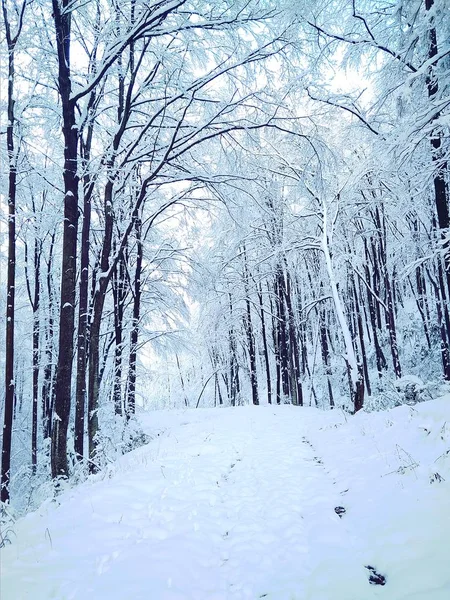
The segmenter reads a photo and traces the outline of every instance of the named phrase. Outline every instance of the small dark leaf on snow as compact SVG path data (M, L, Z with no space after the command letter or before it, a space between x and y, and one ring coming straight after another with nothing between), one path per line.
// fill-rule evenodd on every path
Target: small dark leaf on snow
M369 565L368 564L365 568L369 570L371 573L369 577L369 583L373 585L380 585L384 586L386 582L386 577L383 575L377 572L375 568Z
M345 508L341 506L338 506L334 508L336 514L341 518L342 518L342 515L346 513L346 509Z

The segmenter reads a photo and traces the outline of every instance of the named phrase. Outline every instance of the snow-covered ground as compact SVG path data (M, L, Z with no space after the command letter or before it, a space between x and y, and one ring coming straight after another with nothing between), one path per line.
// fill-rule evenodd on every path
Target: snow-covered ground
M361 600L376 598L395 600L450 600L450 396L411 407L404 406L385 412L347 416L340 411L322 412L315 409L284 406L154 412L141 415L144 429L154 437L151 443L123 457L108 472L69 491L17 522L1 557L1 600L66 600L70 599L117 600ZM369 584L370 566L385 578L385 585Z

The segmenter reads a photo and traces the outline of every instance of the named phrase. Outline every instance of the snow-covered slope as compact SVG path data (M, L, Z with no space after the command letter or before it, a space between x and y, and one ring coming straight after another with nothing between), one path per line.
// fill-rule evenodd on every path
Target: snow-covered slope
M98 600L237 600L266 598L270 600L364 600L374 598L394 600L449 600L450 594L450 396L411 407L404 406L387 412L347 416L338 411L325 413L314 409L287 406L192 410L181 412L153 412L142 416L144 428L155 437L150 444L123 457L108 473L73 489L16 523L11 545L1 551L1 600L93 599ZM373 585L368 581L371 576L386 585Z

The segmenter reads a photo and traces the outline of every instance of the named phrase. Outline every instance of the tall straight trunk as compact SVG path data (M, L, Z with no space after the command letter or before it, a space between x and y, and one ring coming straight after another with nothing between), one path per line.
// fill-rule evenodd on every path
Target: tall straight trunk
M416 303L422 322L424 330L425 337L427 342L428 349L431 350L432 349L432 345L429 330L429 328L425 312L424 307L423 297L420 285L421 279L417 279L417 268L416 270L416 284L418 284L418 290L415 289L410 277L408 277L408 281L410 285L411 291Z
M430 334L430 313L428 303L426 282L423 273L423 265L418 264L418 265L415 269L415 287L412 278L408 275L408 281L420 315L421 317L428 348L430 351L432 348L432 344ZM410 221L411 221L412 235L418 249L416 253L416 258L421 258L420 245L420 222L417 214L412 213Z
M113 398L116 415L122 416L123 412L122 389L122 365L123 343L123 322L124 318L125 286L124 282L125 272L124 257L122 256L118 263L117 267L112 278L112 287L114 303L114 325L115 343L114 366L113 391Z
M270 311L272 315L272 338L274 350L275 362L275 374L276 380L275 389L276 403L281 405L281 364L279 350L279 326L277 310L277 303L275 300L275 309L272 299L271 291L268 283L267 285L270 303ZM273 284L275 290L276 283Z
M260 308L261 328L262 339L263 343L263 349L265 368L266 375L267 395L268 404L272 404L271 376L270 368L270 364L267 339L264 310L262 290L261 284L258 293L259 304Z
M441 128L436 127L431 135L431 149L432 159L435 169L433 181L435 205L440 236L443 241L443 251L444 251L447 291L450 296L450 248L447 235L450 225L449 200L449 190L446 178L448 175L448 166L443 147L443 134ZM435 4L435 0L425 0L425 5L426 11L430 14L429 21L430 27L428 33L428 57L430 61L438 55L439 50L437 42L437 34L432 13ZM436 63L430 62L429 71L426 78L427 92L430 100L435 100L439 91L439 82L438 77L434 69ZM432 120L437 120L441 113L437 113Z
M222 406L223 404L223 400L221 391L220 386L219 380L218 373L215 373L215 398L217 397L219 401L219 405Z
M100 333L103 311L107 290L111 276L109 261L112 248L113 224L113 181L110 177L105 186L104 200L105 228L100 263L100 272L97 282L97 287L94 295L92 313L92 320L90 326L88 380L89 384L88 405L88 430L89 452L89 466L90 472L96 472L98 468L97 459L98 405L100 382Z
M442 302L442 306L447 338L450 340L450 322L449 305L449 301L445 284L445 265L443 260L438 256L438 277Z
M304 377L308 371L309 368L308 363L307 347L306 334L306 329L304 324L302 320L302 299L301 290L298 280L296 283L296 296L297 304L296 302L297 325L298 334L300 349L300 374ZM310 274L308 270L308 275L310 279Z
M399 379L402 375L400 360L398 349L396 325L395 326L394 303L389 275L386 271L385 280L385 286L387 298L386 324L389 332L391 353L393 362L394 372Z
M441 305L441 310L442 314L441 319L441 329L445 330L441 332L441 338L443 346L445 349L443 354L444 362L444 377L448 382L450 379L450 358L449 354L450 338L450 325L449 304L446 295L447 291L444 282L445 278L444 271L445 267L442 263L441 257L438 257L438 277Z
M56 36L56 44L58 63L58 89L61 101L63 122L64 152L64 215L63 236L58 349L58 361L56 379L56 388L51 450L51 467L52 477L68 477L67 444L67 434L71 403L71 386L73 362L76 289L76 266L78 219L78 177L77 173L78 155L78 133L75 116L75 105L71 98L71 75L70 60L71 38L71 19L70 0L52 0L53 18Z
M386 323L389 334L391 354L393 363L394 373L399 379L402 375L402 372L398 348L396 324L395 321L394 302L391 281L386 262L386 257L384 250L380 250L383 254L382 262L384 274L384 281L387 309L385 312Z
M53 263L53 255L55 244L56 234L54 231L51 236L46 273L46 285L48 300L48 321L45 328L46 333L45 352L45 363L43 375L42 392L42 409L43 431L44 439L50 438L52 429L52 418L54 402L55 385L54 344L54 299L52 275Z
M367 358L364 336L364 329L362 315L360 306L360 302L356 285L353 275L351 277L351 281L353 289L354 301L354 306L358 335L361 354L364 377L367 391L368 395L371 396L371 386L370 382Z
M8 162L8 250L6 304L6 342L5 365L5 395L0 484L0 502L9 502L10 494L10 478L12 434L15 392L14 355L15 294L16 252L15 238L16 234L16 203L17 181L17 151L14 144L15 112L14 114L15 50L17 41L21 33L26 2L22 3L19 14L19 21L16 34L12 35L8 12L6 6L6 0L2 0L2 8L8 53L7 120L6 134Z
M381 297L381 287L380 260L375 239L372 236L370 239L371 252L367 251L366 254L370 259L371 263L372 280L373 284L372 286L374 291L378 297ZM378 330L382 330L383 326L382 323L381 310L381 306L379 302L375 302L374 306L376 318L376 325ZM368 270L368 265L366 265Z
M251 310L249 298L247 296L246 301L246 315L244 321L244 328L246 332L247 341L249 358L249 367L250 379L252 394L252 401L254 405L259 405L258 388L257 380L256 349L253 327L251 316Z
M375 349L376 360L378 375L381 379L383 373L387 368L387 362L380 344L378 335L377 314L374 298L368 287L366 287L367 297L367 301L369 309L370 325L371 323L373 341ZM369 256L367 242L364 238L365 256L366 254L366 262L364 267L366 280L369 288L371 284L370 270L368 264ZM379 306L379 302L375 303Z
M233 307L231 294L229 294L230 323L229 334L229 363L230 373L229 377L230 381L230 400L231 406L236 406L236 404L239 400L240 392L239 365L237 357L237 345L235 333L232 325L233 315Z
M185 384L182 371L181 368L178 354L176 353L175 355L176 359L177 367L180 379L181 386L184 398L184 402L186 407L189 405L187 396L186 391ZM217 368L214 360L212 356L211 355L211 360L214 371ZM215 389L215 396L217 392L218 379L217 381L217 374L216 372ZM220 387L219 389L219 395L220 393Z
M441 356L444 377L448 382L450 379L450 346L447 334L443 312L443 305L441 293L442 288L438 282L436 282L427 268L428 278L431 283L435 293L436 301L436 309L440 334Z
M78 324L77 349L77 368L76 387L75 420L74 450L76 456L79 460L83 459L84 451L85 409L87 386L87 356L88 334L88 315L89 311L88 296L89 272L89 247L90 211L91 211L90 200L85 197L83 216L83 223L81 245L80 268L79 297Z
M397 339L397 333L395 320L394 301L391 280L387 263L387 241L386 243L387 236L385 219L383 206L380 210L377 205L373 214L374 221L377 228L378 238L378 255L381 268L384 286L386 302L385 315L385 322L388 330L390 342L390 347L394 371L396 377L400 378L402 374Z
M7 144L9 163L8 202L8 257L7 280L6 317L6 345L5 368L5 400L2 451L1 484L1 502L7 502L9 498L11 447L15 388L14 365L14 335L15 313L15 287L16 253L15 241L16 231L16 183L17 179L13 137L14 114L13 110L12 85L14 70L13 49L9 49L8 113Z
M333 409L335 405L333 394L331 382L331 377L332 373L331 366L330 354L329 349L327 332L325 314L325 309L321 309L319 313L319 331L321 346L321 353L325 371L327 379L327 383L330 406Z
M258 387L257 376L256 346L252 320L251 309L249 294L249 277L247 263L246 250L244 245L243 258L244 256L244 284L246 299L246 314L244 318L244 328L246 333L249 358L249 363L250 379L252 394L252 401L254 405L259 405Z
M81 238L78 323L77 344L77 362L75 408L74 452L78 460L83 460L84 454L85 412L87 389L87 368L89 325L89 275L90 263L89 259L91 216L91 202L94 185L91 175L88 170L89 166L94 125L92 120L88 126L86 139L82 144L83 160L86 172L83 178L83 220ZM89 100L89 109L95 104L95 94L92 93Z
M137 360L137 354L139 330L140 313L142 290L142 284L141 280L142 274L143 252L142 231L142 221L140 215L134 216L134 225L136 241L136 253L137 251L134 281L133 316L132 325L130 336L130 347L127 389L126 413L128 418L135 413L136 399Z
M417 291L419 295L420 302L424 315L427 325L430 321L430 310L428 304L427 286L423 271L423 265L421 268L420 266L416 268L416 281Z
M27 283L33 314L32 354L32 426L31 445L32 473L36 474L37 460L38 415L39 389L40 342L40 266L42 245L35 234L34 251L34 292L32 298L28 276L27 274Z
M290 373L290 385L293 404L300 406L303 406L303 395L302 384L300 378L300 360L298 342L292 298L292 292L291 279L286 266L286 279L285 300L288 319L289 351Z
M285 301L285 294L286 296L284 274L281 265L277 265L274 290L275 288L275 301L277 309L277 331L278 353L280 369L282 392L285 399L289 398L290 389L289 374L288 334L287 329L288 325L287 320Z

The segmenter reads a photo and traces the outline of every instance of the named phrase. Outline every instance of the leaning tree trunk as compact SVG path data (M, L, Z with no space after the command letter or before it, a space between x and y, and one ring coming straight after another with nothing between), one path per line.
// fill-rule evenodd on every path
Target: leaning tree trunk
M362 370L358 364L356 353L353 344L352 337L347 320L344 313L343 304L338 289L329 246L330 240L329 240L327 224L327 213L325 204L323 202L323 230L321 246L324 256L336 314L341 330L343 336L346 353L346 361L349 378L354 413L363 408L364 398L364 382Z

